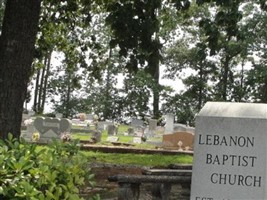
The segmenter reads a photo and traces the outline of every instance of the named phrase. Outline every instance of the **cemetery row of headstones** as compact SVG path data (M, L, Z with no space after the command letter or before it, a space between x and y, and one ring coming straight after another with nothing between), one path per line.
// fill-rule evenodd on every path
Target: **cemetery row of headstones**
M55 118L41 118L39 117L34 120L31 115L35 115L32 113L29 115L23 115L23 120L27 125L27 131L21 135L28 141L32 139L34 133L39 133L40 142L46 142L51 141L51 138L55 138L58 139L64 136L64 134L69 133L72 126L84 128L88 129L92 134L91 141L94 143L101 142L102 130L107 130L108 136L107 141L112 142L117 142L118 140L117 133L118 135L118 126L112 122L108 121L103 121L97 122L97 127L95 127L94 120L95 118L93 114L87 115L84 114L82 119L74 119L70 120L62 118L62 113L57 113ZM181 124L173 124L174 116L170 114L166 115L166 120L165 131L163 135L163 140L161 144L158 144L158 146L163 146L163 148L170 148L172 147L182 149L188 149L192 150L192 140L193 135L191 133L188 137L187 133L189 127ZM148 126L146 126L143 120L133 118L127 132L123 135L129 135L133 137L133 143L140 143L148 138L155 136L158 129L157 120L153 119L148 119ZM179 142L183 144L182 145L178 145ZM92 125L95 128L91 128Z

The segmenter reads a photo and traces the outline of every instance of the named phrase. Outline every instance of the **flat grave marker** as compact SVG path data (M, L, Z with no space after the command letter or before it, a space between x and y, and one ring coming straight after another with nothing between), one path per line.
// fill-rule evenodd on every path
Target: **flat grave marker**
M119 139L119 137L115 136L108 136L106 141L109 142L117 142Z
M141 144L142 142L141 137L134 137L133 139L133 143L137 144Z

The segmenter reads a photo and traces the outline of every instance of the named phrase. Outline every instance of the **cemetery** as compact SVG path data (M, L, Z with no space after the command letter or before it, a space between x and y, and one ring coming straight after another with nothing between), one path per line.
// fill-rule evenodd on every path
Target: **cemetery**
M80 139L81 150L86 151L107 153L111 155L135 154L180 156L185 155L194 155L194 161L188 165L174 163L170 163L168 167L139 167L133 170L125 166L124 170L120 169L115 160L113 167L99 167L96 158L92 172L103 173L98 175L102 185L104 181L108 189L109 186L118 200L129 199L142 199L144 194L149 193L153 199L170 199L174 198L195 200L202 199L246 199L267 199L264 188L266 170L262 162L266 163L266 157L260 149L266 145L263 138L266 128L267 109L266 104L233 103L219 102L208 102L196 117L196 128L181 124L174 124L173 115L167 114L165 127L157 126L154 120L148 120L148 124L141 120L133 119L129 125L120 124L108 121L104 122L99 121L96 126L91 122L60 118L30 117L25 120L26 128L21 136L28 142L36 142L41 144L48 143L55 139L60 140L68 135L69 139ZM33 136L37 132L39 136L38 141L33 141Z
M96 1L92 0L72 1L0 0L0 167L0 200L187 200L267 200L266 180L267 172L266 140L267 120L267 36L266 32L267 18L267 1L246 1L200 0L164 1L156 0Z
M24 126L21 137L22 137L29 142L34 142L38 144L50 144L55 139L60 140L67 135L73 140L79 138L81 146L81 150L85 151L111 153L118 155L121 154L137 154L154 155L152 156L159 155L159 164L161 155L169 156L186 155L192 156L193 142L192 138L187 138L184 134L186 135L186 128L184 128L180 136L176 126L182 126L181 124L175 125L171 128L169 124L174 124L167 120L168 134L164 127L157 126L156 120L149 120L147 125L141 120L133 119L129 125L120 124L107 121L108 122L99 121L96 128L91 121L75 119L70 120L58 117L54 118L32 116L30 117L24 116L25 120ZM143 166L127 175L127 179L135 185L149 184L153 186L160 182L169 189L164 192L166 197L171 194L170 187L172 185L178 187L181 185L177 184L177 180L189 183L191 172L184 177L179 175L177 178L171 178L169 171L162 177L157 174L152 174L149 170L145 172L146 167ZM105 176L103 175L108 187L113 184L113 190L121 190L121 181L125 182L124 178L119 175L118 176L109 170L109 175ZM137 187L135 197L129 196L129 199L138 199L140 191ZM37 141L32 139L35 134L38 133L39 137ZM174 135L174 138L164 138L165 135ZM118 199L124 199L125 197L119 195ZM101 174L104 174L105 169L103 167ZM160 196L163 194L154 194L154 196ZM96 165L93 170L97 170L98 166ZM191 133L187 133L192 135L192 127L190 127ZM185 174L181 171L176 173ZM113 195L118 196L116 191ZM173 146L168 145L172 142ZM164 163L165 167L168 163ZM119 194L123 194L123 192L119 192ZM116 183L120 184L117 187ZM169 163L170 165L176 163Z

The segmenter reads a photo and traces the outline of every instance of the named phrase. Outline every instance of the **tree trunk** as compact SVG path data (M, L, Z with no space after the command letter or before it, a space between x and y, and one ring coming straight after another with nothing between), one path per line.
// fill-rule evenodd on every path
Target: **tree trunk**
M17 139L20 135L23 108L23 104L26 96L27 86L31 73L32 67L31 69L34 53L34 46L37 32L41 1L39 0L7 0L2 29L2 34L0 38L0 137L3 139L7 138L8 133L13 134Z
M150 56L148 60L148 67L147 72L153 77L155 85L152 89L153 93L153 118L155 119L159 119L160 117L159 104L160 92L159 75L160 75L159 70L160 57L158 48L150 55Z
M231 59L230 56L226 55L226 56L225 60L223 64L223 68L224 72L223 70L222 83L222 100L227 101L227 96L228 80L229 69L230 59Z
M203 67L203 63L201 63L199 69L199 77L200 81L199 88L198 101L197 110L200 111L202 107L203 99L203 89L204 91L203 85L205 84L203 84L205 80L204 81Z
M38 99L39 89L40 73L40 69L38 69L37 72L35 87L34 94L33 110L33 112L34 110L36 114L38 110Z
M49 52L46 58L47 62L45 62L46 64L46 70L44 79L43 88L42 98L41 109L43 113L45 105L46 98L47 86L48 82L48 78L50 74L51 60L52 52L53 51Z
M47 64L47 60L45 56L43 63L44 61L44 66L41 70L41 77L39 85L39 91L38 95L39 93L38 100L37 113L40 114L44 113L43 112L42 107L41 109L42 102L43 90L44 84L44 80Z

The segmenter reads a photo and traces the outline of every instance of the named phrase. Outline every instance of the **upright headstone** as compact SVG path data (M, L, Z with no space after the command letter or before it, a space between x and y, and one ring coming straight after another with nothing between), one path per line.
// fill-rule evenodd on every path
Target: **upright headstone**
M153 119L149 119L148 122L149 123L148 136L153 136L155 134L157 127L157 120Z
M174 123L174 115L169 113L170 114L166 114L166 120L165 129L165 133L168 134L173 133Z
M194 147L194 158L192 179L191 188L191 200L260 200L267 199L266 181L267 171L267 158L266 154L267 148L267 104L238 103L224 102L208 102L199 113L196 119L196 129Z
M87 114L87 119L91 124L93 121L93 114Z
M113 124L109 125L108 126L108 130L107 131L109 136L113 135L117 135L117 131L118 131L117 127Z
M61 113L57 113L55 114L56 118L62 118L63 116L63 114Z
M137 126L134 128L134 135L136 136L140 136L138 137L144 136L144 132L145 130L144 126L139 126L141 125Z
M137 127L144 126L144 121L140 119L132 118L130 126L135 127L133 128Z
M49 118L39 117L34 120L34 124L35 128L40 134L40 142L44 142L45 143L49 142L53 139L60 139L61 136L66 133L69 133L71 129L71 122L67 119Z
M26 131L24 131L21 133L21 137L25 139L25 141L29 142L32 141L32 136L35 131L36 131L33 124L33 119L29 118L30 119L26 119L24 122L24 123L26 127Z
M186 132L187 127L186 129L187 126L184 124L174 124L174 129L173 127L174 132Z
M134 133L134 128L133 127L129 127L128 130L128 135L132 135L133 137Z
M93 136L92 134L91 140L95 143L101 142L102 132L103 131L94 130L93 132Z
M33 116L34 116L35 112L36 111L29 111L28 114L30 117Z
M193 149L194 135L192 133L186 132L176 132L172 134L164 134L163 137L162 144L164 148L167 148L178 149L179 145L177 144L180 142L182 142L181 147L183 150L191 150Z

